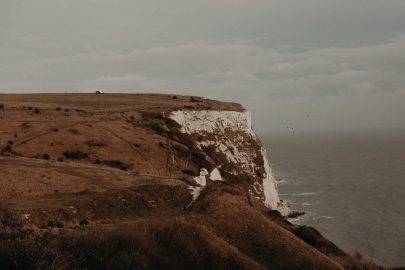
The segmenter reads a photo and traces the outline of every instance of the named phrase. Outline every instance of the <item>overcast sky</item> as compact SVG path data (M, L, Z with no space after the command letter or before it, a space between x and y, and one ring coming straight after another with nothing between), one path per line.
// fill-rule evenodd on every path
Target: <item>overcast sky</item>
M85 92L97 90L108 92L154 92L188 94L242 103L253 112L255 130L262 132L292 132L285 127L293 127L294 131L394 127L405 127L405 0L194 0L25 0L0 0L0 93L45 92Z

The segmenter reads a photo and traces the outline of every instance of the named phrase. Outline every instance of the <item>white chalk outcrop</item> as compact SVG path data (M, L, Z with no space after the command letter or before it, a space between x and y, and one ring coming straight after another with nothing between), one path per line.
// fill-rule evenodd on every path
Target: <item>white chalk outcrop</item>
M191 201L187 206L188 207L190 207L197 199L200 195L201 191L205 188L204 187L198 186L188 186L188 190L189 189L192 196L192 200Z
M181 127L181 132L193 135L197 140L197 145L209 155L220 167L213 170L211 174L217 180L222 179L221 175L230 174L243 180L250 185L249 191L252 195L261 200L267 207L280 210L283 214L288 210L280 203L276 183L271 170L266 154L266 152L252 128L250 112L206 110L178 110L171 113L170 118L178 123ZM210 155L210 151L215 151L215 157ZM225 179L231 182L232 179Z
M223 181L223 179L218 168L214 168L210 174L210 180L215 181Z
M208 169L202 168L200 170L200 175L196 177L193 178L195 182L202 186L206 186L206 176L209 174L207 170Z

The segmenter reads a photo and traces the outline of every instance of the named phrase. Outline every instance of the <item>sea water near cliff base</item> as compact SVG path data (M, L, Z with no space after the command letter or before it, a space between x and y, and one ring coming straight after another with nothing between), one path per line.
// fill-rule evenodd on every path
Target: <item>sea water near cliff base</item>
M291 133L280 135L261 135L262 141L268 151L274 174L278 182L278 188L281 199L288 201L292 208L308 213L292 222L312 226L344 250L350 253L359 252L388 266L405 266L405 130L371 130L365 131L309 133Z

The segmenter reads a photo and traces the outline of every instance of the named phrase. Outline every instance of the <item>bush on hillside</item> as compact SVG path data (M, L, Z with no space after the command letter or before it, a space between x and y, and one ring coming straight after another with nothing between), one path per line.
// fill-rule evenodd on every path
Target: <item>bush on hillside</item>
M80 151L65 151L67 152L63 152L63 156L67 159L78 160L88 158L88 154Z
M131 169L132 166L121 161L117 160L107 160L103 161L103 163L111 167L126 171L127 170Z

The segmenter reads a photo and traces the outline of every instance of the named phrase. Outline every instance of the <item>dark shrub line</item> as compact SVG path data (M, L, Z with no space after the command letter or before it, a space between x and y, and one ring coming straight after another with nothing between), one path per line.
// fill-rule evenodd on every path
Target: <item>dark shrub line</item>
M77 160L84 159L88 158L88 154L80 151L65 151L64 153L63 151L63 156L67 159Z
M130 169L134 166L133 165L125 163L121 161L117 160L103 160L105 161L96 160L96 164L104 164L110 167L119 169L125 171Z

